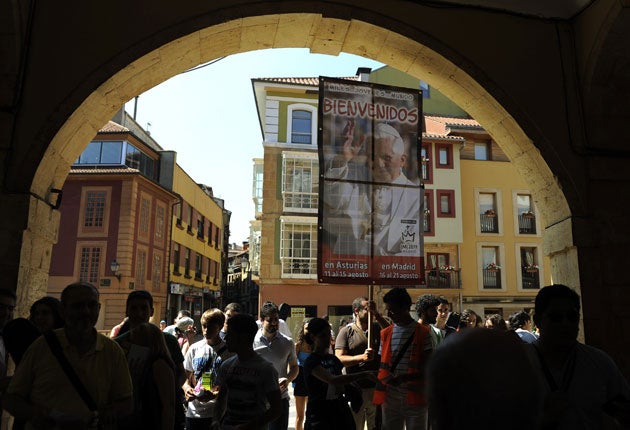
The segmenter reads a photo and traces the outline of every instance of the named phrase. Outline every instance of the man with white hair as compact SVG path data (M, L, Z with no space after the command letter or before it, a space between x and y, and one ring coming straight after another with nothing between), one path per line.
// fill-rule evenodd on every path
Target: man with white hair
M334 181L326 181L326 190L324 201L331 215L328 231L335 235L334 252L338 254L370 254L369 245L373 242L375 255L395 255L418 256L422 252L419 245L420 227L420 200L422 192L418 185L407 178L403 169L407 161L407 154L405 144L398 131L391 125L381 122L374 127L372 156L365 153L364 146L365 138L354 139L354 123L350 120L343 131L345 140L339 152L331 161L325 177ZM370 168L372 187L360 182L370 178L360 177L365 160ZM353 237L344 237L343 232L351 229Z

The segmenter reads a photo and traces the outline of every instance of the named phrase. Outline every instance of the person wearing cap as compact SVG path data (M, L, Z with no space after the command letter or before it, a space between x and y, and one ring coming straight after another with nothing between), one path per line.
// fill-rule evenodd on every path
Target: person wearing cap
M166 328L167 324L165 320L161 320L160 323L160 329L162 332Z
M354 133L354 123L349 121L345 129L344 142L339 153L330 161L326 174L326 192L323 200L334 224L327 228L328 234L325 239L336 254L370 254L372 243L376 255L392 256L397 255L416 256L421 255L420 238L420 200L422 193L417 184L407 178L403 169L407 162L407 151L405 143L399 133L393 126L383 123L376 124L374 128L372 154L366 153L365 136L355 140ZM360 181L370 180L373 184L370 188ZM335 238L333 231L337 232Z

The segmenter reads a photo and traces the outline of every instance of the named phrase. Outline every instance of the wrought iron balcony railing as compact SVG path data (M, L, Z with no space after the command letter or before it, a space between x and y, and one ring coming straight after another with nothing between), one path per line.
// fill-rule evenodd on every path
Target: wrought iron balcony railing
M539 270L534 268L522 267L522 289L540 289L540 281Z
M430 268L425 270L426 288L437 288L456 289L460 288L460 269L445 270L441 270L437 268Z
M534 215L528 214L519 214L518 218L519 230L519 234L536 234L536 219Z
M494 214L490 215L483 213L480 216L480 229L482 233L498 233L498 225L497 216Z
M483 288L488 289L498 289L502 288L501 279L501 269L483 269Z

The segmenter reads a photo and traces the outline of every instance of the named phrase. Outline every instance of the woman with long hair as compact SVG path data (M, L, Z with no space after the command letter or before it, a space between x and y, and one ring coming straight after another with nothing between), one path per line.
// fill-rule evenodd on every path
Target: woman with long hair
M126 352L134 387L134 411L132 415L122 420L118 429L128 429L149 428L159 430L172 430L174 426L175 414L175 389L174 364L166 345L163 334L158 327L149 323L143 323L131 331L129 337L129 347Z
M343 375L341 373L343 366L340 360L334 355L329 353L331 337L330 323L321 318L314 318L308 322L305 341L314 348L304 364L304 371L308 393L308 400L306 414L305 430L345 430L355 428L355 422L348 403L343 394L344 385L362 379L370 379L377 383L377 378L374 372L366 371Z
M304 319L295 344L295 350L297 358L299 370L298 375L292 384L296 407L296 413L295 430L303 430L304 420L304 416L308 395L303 367L306 360L312 352L312 346L305 341L305 336L308 331L307 326L310 318Z

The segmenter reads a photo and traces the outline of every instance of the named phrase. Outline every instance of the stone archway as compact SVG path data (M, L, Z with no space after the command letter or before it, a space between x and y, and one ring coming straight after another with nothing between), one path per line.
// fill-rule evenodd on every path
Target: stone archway
M571 211L556 179L539 151L512 115L476 80L459 67L437 52L411 39L381 27L361 21L326 18L318 14L280 14L238 19L196 31L165 44L113 73L110 78L95 89L74 111L61 127L48 146L31 185L31 195L45 198L31 197L28 225L24 233L18 288L23 303L31 303L32 297L45 291L51 247L56 235L59 215L46 204L52 188L61 188L71 165L100 127L128 100L179 73L215 58L256 49L287 47L308 47L312 52L334 55L345 52L363 56L385 63L426 81L464 108L483 125L509 156L521 173L527 177L539 208L549 224L546 235L546 252L552 256L553 278L578 287L577 254L572 241Z

